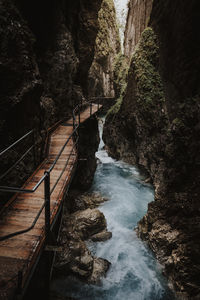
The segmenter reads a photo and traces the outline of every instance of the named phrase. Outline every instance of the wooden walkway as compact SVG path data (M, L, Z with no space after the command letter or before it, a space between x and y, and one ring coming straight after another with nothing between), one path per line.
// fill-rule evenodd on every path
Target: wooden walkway
M18 273L22 270L22 288L31 274L32 269L36 263L38 257L43 249L45 237L45 219L44 208L34 228L28 232L0 242L0 299L12 299L16 291L18 280ZM34 193L16 194L12 202L7 207L3 215L0 220L0 236L2 236L25 229L31 226L38 212L44 203L44 184L43 182ZM71 152L69 162L58 183L53 191L51 195L50 218L52 223L54 219L57 215L64 195L69 184L76 165L77 157L77 153L73 138L67 144L58 161L50 174L50 187L53 187L61 173ZM28 189L32 189L43 175L46 170L51 166L62 147L73 132L73 120L71 119L64 123L58 126L49 137L48 146L48 155L44 162L43 162L25 184L23 188ZM81 123L90 117L91 113L90 108L86 108L80 115L80 121ZM92 104L92 115L98 111L98 105Z

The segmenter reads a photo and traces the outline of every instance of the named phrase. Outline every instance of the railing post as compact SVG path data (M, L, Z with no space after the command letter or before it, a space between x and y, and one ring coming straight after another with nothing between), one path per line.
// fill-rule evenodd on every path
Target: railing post
M45 171L45 176L46 174L45 181L45 223L45 243L46 245L49 244L50 240L50 173L49 171ZM50 287L50 282L51 264L51 257L49 252L47 251L46 250L45 261L46 261L45 268L45 299L49 299Z
M48 243L50 230L50 172L46 171L45 172L45 176L46 174L45 180L45 184L44 182L45 188L44 186L45 190L45 238L46 244Z
M90 117L92 114L92 103L90 103Z
M17 296L19 296L21 294L22 290L22 286L23 276L23 272L21 270L18 272L17 283Z
M33 155L34 165L36 168L36 154L35 139L35 131L34 129L32 135L33 149Z

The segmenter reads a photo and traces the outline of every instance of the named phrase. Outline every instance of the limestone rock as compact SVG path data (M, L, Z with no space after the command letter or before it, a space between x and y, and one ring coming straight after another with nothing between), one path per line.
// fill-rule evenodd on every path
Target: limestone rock
M82 239L85 240L92 236L93 235L102 231L106 228L106 221L104 215L99 210L95 209L90 209L90 208L83 211L75 212L77 213L72 214L71 218L73 218L75 226L75 229L79 234Z
M129 59L130 59L140 39L141 35L143 31L148 25L152 8L152 5L153 1L151 0L147 0L143 1L139 0L131 0L128 5L129 5L128 10L128 14L127 18L125 31L124 46L124 50L125 56Z
M105 276L110 266L110 262L109 262L105 259L99 258L95 258L93 264L93 271L91 277L90 277L88 282L92 284L99 284L101 280L102 277L106 277Z
M94 242L106 241L107 240L111 238L112 236L112 232L108 232L106 229L105 231L103 231L94 235L92 235L90 239Z
M71 190L68 197L68 202L70 202L69 209L71 213L75 212L79 210L84 210L88 208L90 208L92 209L97 207L101 204L108 200L107 198L103 197L98 193L80 193L80 191L76 190Z
M99 210L95 209L87 209L82 211L78 211L70 215L65 212L63 221L62 230L60 236L60 242L63 248L63 251L58 253L57 256L55 266L55 272L57 275L61 274L65 275L74 274L79 278L85 281L94 283L98 281L101 275L105 275L105 273L108 268L109 263L102 259L93 257L91 253L88 249L84 240L89 238L98 233L106 230L106 221L104 216Z

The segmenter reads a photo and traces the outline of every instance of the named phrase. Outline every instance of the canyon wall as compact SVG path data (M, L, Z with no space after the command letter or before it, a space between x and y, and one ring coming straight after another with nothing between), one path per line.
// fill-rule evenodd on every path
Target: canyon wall
M99 31L97 35L95 46L95 53L94 60L90 69L89 76L89 95L92 97L98 96L109 97L114 97L115 95L114 87L113 83L114 77L113 73L114 69L115 59L121 48L120 44L119 31L116 18L116 13L114 4L113 0L103 0L101 8L99 12L98 20L99 22Z
M130 59L133 53L143 31L147 26L149 21L152 8L152 6L153 0L130 0L128 4L128 13L126 23L125 33L124 40L124 55Z
M0 106L0 128L1 150L34 127L36 131L35 137L38 142L44 141L47 128L62 118L71 116L73 106L87 96L87 86L88 72L93 61L95 41L98 30L98 12L101 6L101 0L87 0L51 1L0 0L0 46L1 50L0 58L1 95ZM19 172L13 172L7 181L18 186L32 171L31 157L24 161L18 166ZM28 138L20 147L12 150L1 159L1 172L7 169L18 157L18 153L22 153L33 141ZM38 144L37 149L37 157L39 161L43 144Z
M200 295L199 270L200 265L199 254L200 248L199 237L200 233L199 222L200 209L199 200L199 180L200 176L199 167L200 154L199 150L200 118L199 86L200 76L200 67L199 50L200 40L197 26L200 14L200 5L198 1L177 1L173 2L169 1L154 0L149 26L145 29L132 57L128 78L128 85L121 105L112 109L107 117L104 133L104 139L111 154L116 157L138 165L147 172L148 176L155 188L155 201L149 204L147 213L138 225L138 233L140 237L148 241L149 245L165 268L165 273L172 283L180 299L198 299Z

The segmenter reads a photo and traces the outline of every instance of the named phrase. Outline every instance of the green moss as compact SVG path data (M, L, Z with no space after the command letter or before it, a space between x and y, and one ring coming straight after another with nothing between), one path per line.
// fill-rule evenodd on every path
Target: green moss
M129 72L134 72L134 76L136 83L137 90L136 91L136 100L138 105L142 106L146 110L154 108L165 100L161 78L158 70L159 54L159 50L157 38L152 28L148 27L144 31L141 37L141 39L133 55L131 65L131 71Z
M103 0L101 8L98 15L99 27L99 29L96 40L96 47L95 51L96 53L96 57L99 59L106 58L112 51L113 53L113 48L111 44L112 41L110 39L109 29L110 27L114 28L114 29L116 33L116 38L118 42L120 48L119 30L116 21L116 17L115 8L113 0ZM112 24L112 26L109 25Z
M107 115L111 114L112 115L116 114L119 110L121 106L126 89L127 85L127 81L128 67L127 58L120 52L116 57L115 61L114 72L114 83L115 91L117 99L116 103L108 110Z
M120 109L123 98L121 96L114 105L108 110L107 115L113 115L117 114Z
M114 82L116 94L117 97L121 97L125 90L127 85L127 81L128 67L127 58L120 52L116 57L115 61L114 70Z

